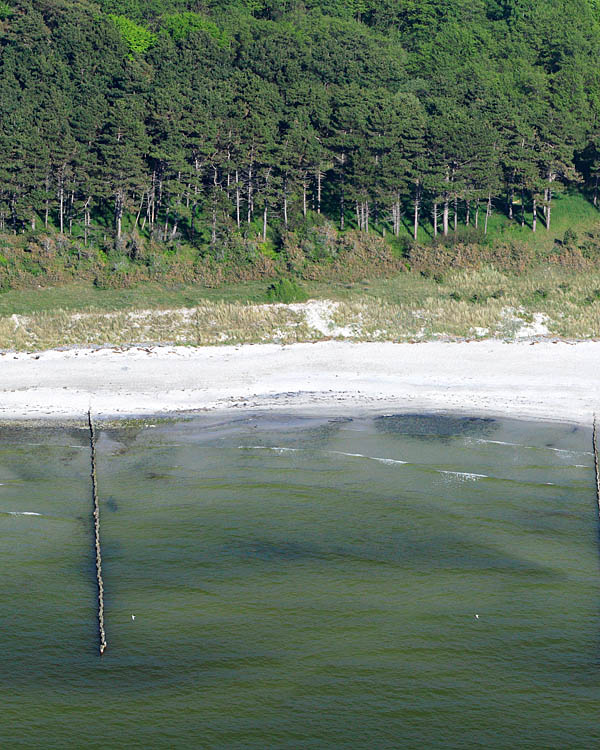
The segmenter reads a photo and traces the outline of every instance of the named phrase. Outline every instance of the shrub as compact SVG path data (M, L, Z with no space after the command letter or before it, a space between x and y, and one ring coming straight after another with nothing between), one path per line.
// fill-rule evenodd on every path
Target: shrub
M576 232L572 228L568 228L564 234L563 240L563 244L568 247L576 247L578 240L578 236Z
M287 303L304 301L308 298L302 286L292 279L282 278L271 284L267 290L266 297L269 302Z

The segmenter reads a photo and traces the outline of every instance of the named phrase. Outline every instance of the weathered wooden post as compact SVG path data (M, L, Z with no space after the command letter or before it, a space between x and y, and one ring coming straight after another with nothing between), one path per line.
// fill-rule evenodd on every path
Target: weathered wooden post
M593 445L594 463L596 483L596 495L598 506L599 517L600 515L600 467L598 441L598 429L596 416L594 414L593 431Z
M107 646L104 624L104 589L102 575L102 563L100 537L100 523L98 493L96 458L96 434L90 408L88 412L88 422L90 437L91 463L92 496L93 502L94 537L96 573L98 590L98 616L99 638L99 654L103 654Z

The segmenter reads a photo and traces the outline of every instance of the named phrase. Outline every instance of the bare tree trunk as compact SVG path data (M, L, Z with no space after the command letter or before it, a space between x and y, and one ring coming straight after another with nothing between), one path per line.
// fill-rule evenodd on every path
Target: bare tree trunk
M267 238L267 219L268 205L266 201L265 203L263 215L263 232L262 236L263 242L265 242Z
M488 199L486 207L485 222L484 231L484 235L487 235L489 218L491 214L491 193L488 194Z
M70 195L69 202L69 236L72 236L73 212L74 214L74 191L72 190Z
M444 236L448 236L449 224L449 199L448 190L446 187L446 191L444 195L443 218L443 232ZM447 167L445 181L448 185L450 181L449 169Z
M457 232L458 224L458 199L455 195L454 201L453 212L453 225L454 223L453 229L455 233Z
M369 206L368 202L365 202L364 207L364 224L365 230L368 235L369 232Z
M88 238L88 232L90 220L89 208L91 201L91 196L89 196L86 201L84 205L84 246L87 246Z
M342 187L340 198L340 230L343 231L345 226L345 210L344 191Z
M433 210L434 232L434 237L438 237L438 205L436 201L433 205Z
M443 219L442 217L443 225L443 232L444 236L447 236L449 231L449 203L447 197L444 202L443 211Z
M288 226L288 211L287 188L287 183L284 183L283 196L283 205L284 221L284 225L287 232Z
M250 224L252 217L252 169L250 166L248 176L248 181L247 202L248 204L247 209L247 223Z
M236 168L235 176L236 192L236 223L239 230L241 224L240 211L240 199L239 176L239 172Z
M468 227L470 224L470 202L468 199L466 202L466 210L465 225Z
M59 216L60 234L62 235L64 232L64 192L63 179L62 174L59 178Z
M544 197L542 209L543 211L543 215L545 220L547 219L547 215L548 195L548 190L546 187L544 190Z
M317 213L320 214L321 212L322 186L322 173L319 165L317 172Z
M510 220L513 220L514 216L513 215L514 191L514 188L511 186L508 196L508 215Z
M121 193L122 192L118 192L115 198L115 214L116 226L117 240L121 240L122 228L123 202L123 197Z
M598 207L598 187L599 179L597 174L595 177L594 191L593 198L593 203L594 207Z
M477 197L476 201L475 214L475 229L478 229L479 217L479 200Z
M522 188L521 190L521 226L524 227L525 225L525 215L524 196L524 192Z
M421 195L421 190L420 183L417 179L415 190L414 211L413 238L416 243L418 237L419 215ZM398 231L399 229L399 215L398 217ZM395 234L398 236L398 233ZM397 207L399 208L399 204Z
M156 216L155 217L156 199L156 170L153 170L152 176L151 191L151 198L149 202L149 213L148 220L149 218L150 229L153 230Z
M137 228L141 214L142 209L143 207L144 199L146 194L142 192L142 196L141 200L134 224L134 229Z
M45 178L45 206L44 225L46 229L48 228L49 214L49 184L50 178L48 173Z
M537 223L537 201L535 195L533 198L532 223L532 231L536 233Z
M550 170L548 173L548 181L549 185L546 191L547 200L546 213L545 212L546 220L546 228L547 232L550 228L551 222L551 213L552 193L551 184L553 180L553 175Z
M307 216L307 185L306 180L303 180L303 215L305 219Z

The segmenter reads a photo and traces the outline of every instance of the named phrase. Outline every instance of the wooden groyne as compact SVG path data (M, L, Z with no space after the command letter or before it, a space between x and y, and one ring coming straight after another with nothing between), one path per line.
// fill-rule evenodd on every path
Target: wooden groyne
M598 428L596 415L594 416L593 429L593 445L594 463L596 482L596 495L598 506L599 517L600 515L600 466L598 440Z
M98 491L96 457L96 434L91 412L89 409L88 414L88 422L90 438L92 491L93 505L94 535L95 557L96 572L98 591L98 617L99 639L99 654L103 654L107 646L104 624L104 588L102 574L102 562L100 536L100 524Z

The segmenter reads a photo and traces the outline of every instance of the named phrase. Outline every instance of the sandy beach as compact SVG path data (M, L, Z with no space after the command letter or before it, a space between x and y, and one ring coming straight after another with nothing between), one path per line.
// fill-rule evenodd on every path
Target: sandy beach
M97 417L146 416L229 409L329 411L351 413L430 410L591 423L594 411L600 407L600 342L537 342L507 343L491 339L483 342L455 343L432 342L415 344L324 342L311 344L204 347L148 347L81 349L24 354L0 353L0 419L69 419L82 417L90 405Z

